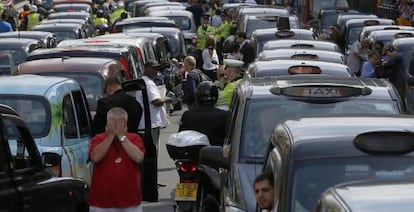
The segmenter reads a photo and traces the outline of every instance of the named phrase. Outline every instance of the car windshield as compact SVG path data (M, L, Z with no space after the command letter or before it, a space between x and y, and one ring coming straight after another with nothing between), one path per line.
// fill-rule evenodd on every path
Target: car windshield
M302 101L298 101L291 99L273 98L280 100L269 101L269 99L257 99L249 100L246 104L243 130L240 146L240 160L245 162L262 163L268 146L268 142L272 132L277 124L286 120L309 116L320 116L332 114L399 114L399 109L396 102L383 100L363 100L333 101L336 99L330 99L329 102L325 101L319 103L314 103Z
M341 183L353 181L368 180L379 180L414 179L414 157L400 156L382 156L363 156L359 157L328 158L318 159L310 159L293 161L293 176L287 179L293 179L292 186L291 198L287 198L292 201L290 204L291 211L312 211L317 202L317 200L324 190Z
M47 112L47 108L42 98L43 97L28 97L21 95L20 96L16 95L11 96L9 95L0 95L0 104L4 104L9 106L15 110L21 117L25 122L34 137L42 137L48 130L45 128L50 125L50 113Z
M348 33L348 45L352 45L354 42L358 40L362 31L362 28L364 27L353 27L355 28L351 28Z
M246 37L249 38L250 38L253 32L254 31L258 29L262 29L275 28L277 25L277 21L275 20L257 19L251 19L250 21L249 19L246 25Z
M168 19L173 20L178 27L179 29L183 30L187 30L191 29L191 23L189 17L183 16L167 16Z
M69 31L67 32L63 31L59 31L57 32L52 32L56 35L58 42L59 42L63 40L68 40L77 39L77 34L74 32Z
M104 97L103 87L104 81L103 77L99 74L93 74L82 72L83 73L65 72L52 72L48 73L42 73L42 75L56 76L60 76L70 78L77 80L84 90L86 98L87 98L88 104L91 109L91 110L95 110L97 106L97 103L100 98Z
M322 29L327 29L331 26L332 26L337 23L336 22L338 14L334 12L330 13L325 13L322 17L321 24L322 22Z

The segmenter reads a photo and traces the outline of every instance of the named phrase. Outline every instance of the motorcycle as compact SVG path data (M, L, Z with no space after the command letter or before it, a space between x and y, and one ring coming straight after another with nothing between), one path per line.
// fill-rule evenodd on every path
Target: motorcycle
M174 160L180 179L175 192L175 199L177 203L179 211L188 212L200 212L219 211L219 205L218 201L220 196L220 178L218 170L199 163L199 153L202 148L210 145L208 138L205 134L191 130L185 130L171 135L166 143L167 150L170 157Z

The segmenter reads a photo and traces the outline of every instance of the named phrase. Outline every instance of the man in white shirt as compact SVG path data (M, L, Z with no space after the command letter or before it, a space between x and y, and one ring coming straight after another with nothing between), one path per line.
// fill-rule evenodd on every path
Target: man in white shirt
M167 115L164 104L172 102L172 98L168 97L161 97L158 88L153 80L157 75L158 69L160 68L160 64L154 61L150 61L145 64L144 68L145 68L143 77L141 78L145 81L150 109L151 123L152 132L154 143L158 153L158 144L160 129L166 127L170 124ZM138 128L138 132L142 132L145 131L145 115L143 112ZM137 101L144 107L143 104L142 93L137 91L136 96Z

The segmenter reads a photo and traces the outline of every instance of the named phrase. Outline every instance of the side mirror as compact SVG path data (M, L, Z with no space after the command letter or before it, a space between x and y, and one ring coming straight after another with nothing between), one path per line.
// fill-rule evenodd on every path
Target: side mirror
M61 162L61 156L59 154L50 152L45 152L43 153L42 154L42 163L44 167L48 168L56 166L60 166Z
M219 168L223 168L227 169L230 165L228 159L224 157L223 150L223 148L219 146L209 146L207 147L203 147L200 151L199 162L210 167Z

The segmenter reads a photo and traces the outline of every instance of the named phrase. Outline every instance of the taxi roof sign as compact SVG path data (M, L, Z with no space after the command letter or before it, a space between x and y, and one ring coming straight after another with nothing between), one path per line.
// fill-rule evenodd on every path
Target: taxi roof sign
M292 86L288 87L272 87L270 90L271 93L277 95L282 95L294 97L322 98L344 98L348 97L364 95L368 95L372 93L372 89L365 87L353 87L349 86L331 85L327 85L313 84L311 85Z
M370 26L379 25L379 21L374 19L372 20L368 20L364 21L364 25L366 26Z
M405 132L397 131L399 132L389 131L375 131L371 132L363 133L357 136L354 140L354 145L362 151L372 154L402 154L414 151L414 132Z
M286 38L293 37L295 34L296 33L290 30L279 30L275 32L275 36L281 38Z

